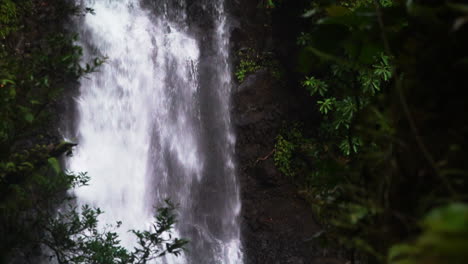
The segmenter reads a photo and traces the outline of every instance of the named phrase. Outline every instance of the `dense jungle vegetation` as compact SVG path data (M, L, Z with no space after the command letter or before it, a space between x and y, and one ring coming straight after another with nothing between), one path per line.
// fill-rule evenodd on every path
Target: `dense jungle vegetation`
M169 236L176 219L173 206L169 201L165 207L157 210L153 228L147 231L131 230L139 244L131 251L121 246L116 230L120 224L116 218L116 224L103 230L99 229L97 217L103 212L98 208L87 206L79 208L73 203L74 197L65 191L87 184L89 178L86 173L76 173L64 171L60 164L60 159L71 154L73 143L61 141L59 135L54 135L49 127L57 124L57 101L63 100L65 88L76 87L75 82L84 75L92 73L103 61L98 58L88 64L80 65L82 49L74 44L77 38L75 33L65 30L63 25L70 21L70 16L83 16L94 11L90 9L77 7L64 0L0 0L0 190L0 263L37 263L42 260L48 262L54 260L58 263L145 263L150 260L168 253L179 255L187 241Z
M467 86L468 60L468 5L462 1L343 0L339 1L303 1L306 9L302 13L303 25L298 35L295 48L300 50L294 65L293 83L310 93L308 108L313 108L318 118L297 121L293 117L277 137L274 158L277 168L296 184L301 195L308 201L323 229L316 237L329 247L338 245L347 250L353 263L393 263L398 264L433 263L465 263L468 258L467 141L466 97L462 96L463 90ZM263 7L273 14L286 12L294 5L288 1L263 1ZM262 65L244 55L236 74L243 79L246 72L254 72Z

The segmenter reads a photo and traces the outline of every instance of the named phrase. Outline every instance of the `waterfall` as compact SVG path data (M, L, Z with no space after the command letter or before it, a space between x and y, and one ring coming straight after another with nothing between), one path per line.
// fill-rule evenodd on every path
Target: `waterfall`
M204 264L217 263L242 263L239 221L240 208L239 189L233 157L235 140L230 118L231 71L229 63L229 33L224 0L202 1L162 0L158 1L120 0L84 0L84 6L94 9L96 15L87 15L77 21L86 62L97 56L107 56L107 61L99 70L81 81L79 95L76 99L76 137L79 144L67 167L72 171L87 171L91 178L90 185L74 190L79 204L89 204L99 207L105 212L100 219L103 225L122 221L119 235L126 247L133 247L135 239L126 231L130 229L146 229L151 222L155 206L162 205L162 201L167 198L179 205L176 233L190 240L187 252L183 258L168 257L163 262ZM209 22L207 26L195 26L198 18L187 11L194 5L206 15L199 18Z

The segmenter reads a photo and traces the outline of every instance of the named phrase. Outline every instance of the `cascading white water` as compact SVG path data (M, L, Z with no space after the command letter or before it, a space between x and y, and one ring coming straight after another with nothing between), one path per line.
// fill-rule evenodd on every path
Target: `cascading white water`
M207 10L214 26L201 33L214 36L208 39L191 32L187 11L187 4L182 0L164 0L152 2L157 8L143 7L139 0L86 0L84 5L93 8L96 14L84 17L78 23L87 60L99 55L108 57L107 61L100 69L81 82L80 94L77 100L77 135L79 144L68 166L71 171L87 171L91 178L90 185L76 190L79 203L98 206L105 212L100 221L104 224L112 224L119 220L123 222L120 235L124 244L130 248L135 242L126 229L145 229L152 220L153 208L167 198L179 204L179 222L177 232L191 241L185 258L169 258L165 260L171 263L242 263L242 256L238 218L240 211L239 188L236 178L233 158L235 138L232 131L229 112L231 85L231 75L229 63L229 37L223 0L200 3L201 10Z

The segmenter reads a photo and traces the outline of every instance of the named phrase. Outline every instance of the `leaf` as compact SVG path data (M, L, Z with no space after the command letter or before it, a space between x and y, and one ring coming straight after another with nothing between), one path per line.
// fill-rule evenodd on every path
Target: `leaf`
M15 163L11 162L7 162L9 163L6 163L6 168L9 170L11 170L15 168L16 167Z
M34 168L34 165L32 163L28 162L23 162L22 161L21 166L26 167L30 169Z
M49 164L54 170L57 174L61 171L59 163L57 159L52 157L53 158L49 158L48 161Z
M309 10L305 13L302 15L302 17L307 18L311 17L312 16L318 12L318 9L314 8L314 9Z
M62 57L62 62L66 62L67 61L72 57L71 55L67 55L67 56Z
M335 98L328 98L324 100L321 100L317 101L317 103L319 106L319 111L323 114L328 114L329 111L331 111L335 102Z
M33 114L32 114L28 112L28 113L25 114L24 117L27 122L31 124L34 120L34 118Z
M9 84L13 84L14 86L15 82L12 80L6 79L2 79L1 81L0 79L0 84L4 85Z
M468 232L468 205L459 203L455 203L446 207L434 209L424 220L424 225L436 232L447 232L451 233Z
M45 87L49 87L49 78L46 76L45 78L44 76L43 83L45 86Z
M307 88L306 89L310 91L311 96L312 96L317 93L321 95L322 96L324 96L328 89L328 85L323 81L315 78L315 77L311 76L313 77L306 77L306 79L303 83L303 86Z

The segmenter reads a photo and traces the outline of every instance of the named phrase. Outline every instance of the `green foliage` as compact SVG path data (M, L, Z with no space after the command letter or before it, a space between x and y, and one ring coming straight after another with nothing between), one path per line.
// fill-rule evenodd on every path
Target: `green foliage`
M15 36L10 36L0 41L2 49L0 53L0 97L2 102L0 106L0 145L11 145L39 126L46 123L49 116L45 110L57 99L67 82L94 71L103 61L96 58L91 64L87 64L83 67L78 63L82 53L81 47L72 44L78 39L76 35L57 32L43 32L44 35L40 41L30 42L28 48L20 46L30 34L34 34L35 28L22 26L20 31L16 32ZM22 13L17 13L18 18L33 17L36 11L33 7L25 8L26 1L20 1ZM35 21L36 25L45 25L49 21ZM19 52L24 53L19 60ZM4 2L14 5L10 2Z
M275 79L280 80L283 74L280 66L278 62L271 53L266 53L260 54L251 48L239 50L238 55L240 60L235 72L238 82L243 82L248 75L256 72L263 68L269 71L269 72Z
M292 155L296 147L295 144L285 139L283 136L279 135L276 140L274 159L275 164L276 166L284 175L289 176L293 176L294 174L291 164L292 162Z
M365 109L374 96L389 82L392 75L392 69L390 65L390 57L381 53L373 58L373 64L351 67L347 64L331 64L327 81L325 81L312 76L306 78L302 85L309 91L311 96L318 97L317 101L318 111L325 116L327 121L333 129L327 128L323 132L328 134L343 153L348 156L352 153L357 153L360 145L361 139L354 135L352 124L356 116L361 110ZM333 89L328 88L333 86Z
M340 149L343 154L347 156L351 155L351 153L358 153L358 150L361 145L362 145L362 141L359 139L361 138L353 137L348 139L342 140L342 141L339 146Z
M40 1L18 0L0 0L0 235L0 263L23 262L36 263L42 252L48 254L59 263L145 263L152 259L168 253L179 255L187 241L175 238L170 234L175 222L174 206L169 203L158 211L151 229L144 231L131 231L140 243L132 252L121 246L115 229L120 225L103 230L97 228L98 217L102 212L97 208L84 207L79 209L73 206L57 211L59 207L75 204L74 197L68 195L67 190L88 184L89 176L84 173L75 174L64 172L59 162L66 155L70 155L75 144L70 142L62 142L54 135L50 135L50 128L59 113L55 112L56 101L62 98L64 88L69 87L81 77L92 72L104 62L100 59L96 59L92 62L83 66L79 64L82 53L81 47L75 45L78 36L65 31L62 27L70 15L83 15L94 10L79 8L64 0Z
M57 216L48 220L44 228L46 232L40 242L52 252L50 259L55 259L58 263L77 264L93 263L98 264L106 263L139 264L145 263L168 253L178 256L182 253L183 248L188 241L176 238L172 239L171 232L176 221L174 210L174 206L168 201L166 201L167 206L160 208L155 216L155 221L150 229L145 231L130 230L137 237L138 245L131 251L121 245L116 229L120 227L121 222L117 222L115 226L108 225L103 231L98 226L98 216L104 212L97 208L92 208L86 205L79 210L75 207L70 207L64 212L59 212Z
M159 208L158 213L155 217L157 222L153 226L151 231L138 231L132 230L132 233L136 235L139 245L131 255L135 259L135 263L145 263L149 260L166 255L168 253L178 256L182 254L184 247L188 242L186 239L173 238L169 235L173 228L174 223L176 223L176 215L173 213L175 206L166 200L167 207Z
M422 223L423 230L420 236L417 237L415 241L411 243L393 245L389 252L388 262L395 264L444 263L449 263L458 264L465 263L468 256L468 205L459 203L454 203L446 206L433 209L424 219Z
M261 69L261 56L254 51L255 50L248 48L250 49L243 49L238 52L238 56L240 60L236 69L235 74L237 78L238 81L241 82L250 74L255 72Z
M14 255L24 255L30 245L35 247L39 246L49 249L43 252L50 259L54 259L59 263L94 263L98 264L107 263L145 263L150 260L168 254L180 255L187 240L172 237L171 232L176 221L174 212L175 206L166 200L166 206L158 209L153 226L148 231L130 231L137 237L138 245L132 252L122 246L115 229L121 225L109 226L102 231L98 226L98 216L103 213L99 208L92 208L86 205L79 209L71 204L75 204L74 197L63 194L66 190L87 185L89 178L86 173L76 174L64 173L60 167L58 160L50 156L45 164L24 162L18 165L15 161L0 164L2 175L7 177L13 173L18 174L28 174L26 182L6 185L2 183L3 191L7 191L8 197L3 196L0 205L0 230L4 231L8 230L8 235L4 236L1 245L5 262ZM39 155L45 159L51 154L46 151L61 153L68 150L76 144L63 143L52 150L47 146L38 146L33 149L35 153L28 153L26 157L15 155L20 160L32 160L31 155ZM59 206L68 206L57 212ZM39 257L36 252L35 258Z
M374 4L374 1L376 0L349 0L347 1L341 1L341 5L345 7L351 9L349 10L354 10L364 6L364 7L367 6ZM378 0L379 4L384 7L389 7L393 6L395 1L393 0Z
M332 110L334 105L336 101L336 99L334 98L326 98L323 100L318 100L317 103L319 107L319 111L323 114L328 114L328 112Z
M281 134L277 141L280 156L275 164L286 176L292 171L300 193L309 201L321 224L327 242L336 243L349 250L361 263L384 263L387 258L393 263L461 263L466 257L466 195L468 168L466 163L468 143L466 122L460 115L466 101L458 89L466 84L468 45L466 18L468 14L466 5L441 4L421 4L417 1L410 1L404 6L397 1L315 1L303 16L311 22L296 41L302 50L298 68L305 77L301 84L311 95L311 105L321 117L319 125L310 122L304 127L318 127L315 131L302 130L302 135L308 135L297 143ZM416 220L423 218L422 225Z
M273 157L275 165L283 175L293 178L298 176L302 170L303 164L299 157L301 156L303 151L307 149L310 142L306 139L302 133L301 126L298 122L293 124L287 125L285 124L280 133L281 134L277 136L274 151L274 155Z
M266 8L274 8L275 6L275 1L273 0L266 0L264 4Z
M12 32L16 30L18 21L17 20L17 9L15 3L10 0L1 0L0 3L0 39L3 39Z
M259 2L259 6L262 8L269 9L273 9L275 8L283 2L283 0L262 0Z
M306 89L310 91L310 95L312 96L316 94L318 94L323 97L328 90L328 85L324 82L320 80L319 80L312 76L313 77L306 77L306 79L303 83L303 85Z
M257 71L262 67L255 62L255 61L247 59L241 59L237 70L235 74L237 78L238 81L241 82L244 80L247 75L253 73Z

